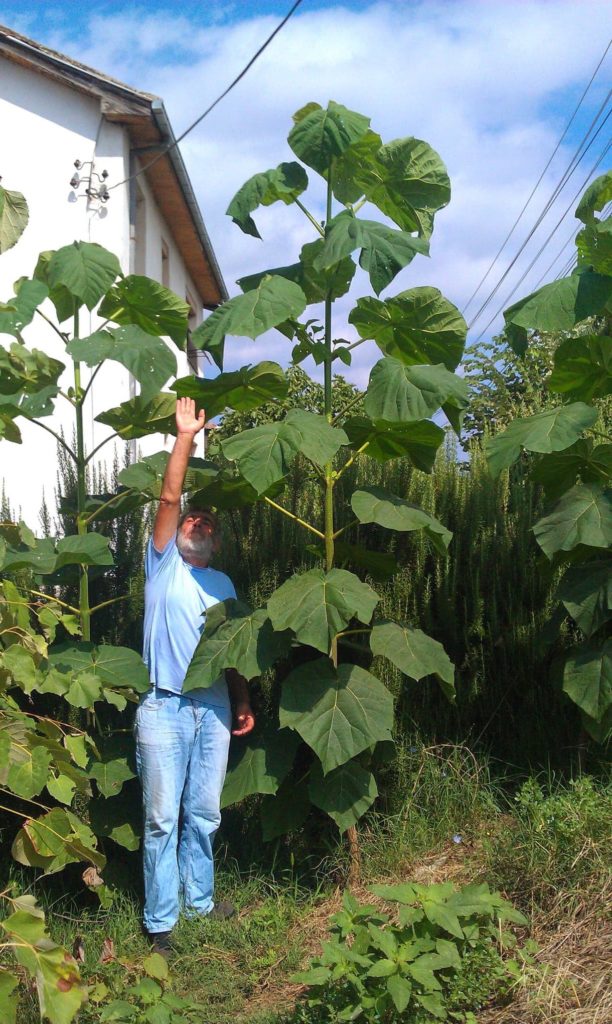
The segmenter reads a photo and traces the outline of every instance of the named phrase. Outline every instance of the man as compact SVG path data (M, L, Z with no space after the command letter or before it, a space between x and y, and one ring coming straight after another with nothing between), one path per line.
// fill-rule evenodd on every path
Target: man
M216 516L209 509L191 510L180 517L180 498L194 439L204 426L204 410L196 418L193 399L178 399L176 411L177 437L166 468L159 507L146 554L144 654L152 686L138 707L135 726L137 766L143 790L144 812L143 848L145 893L144 925L155 950L167 956L171 950L170 933L179 916L180 901L189 915L233 916L234 909L228 902L214 906L212 841L220 821L220 797L226 770L232 720L229 687L236 721L233 735L246 735L255 726L245 681L232 669L209 687L182 692L184 678L204 625L206 610L216 603L237 596L230 578L209 566L210 558L219 550L220 536Z

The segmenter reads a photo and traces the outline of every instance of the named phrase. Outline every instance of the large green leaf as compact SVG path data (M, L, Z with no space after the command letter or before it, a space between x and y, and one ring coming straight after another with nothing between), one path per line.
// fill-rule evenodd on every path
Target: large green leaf
M159 498L169 456L168 451L160 451L126 467L118 472L118 479L121 484L128 488L134 489L154 498ZM189 492L206 485L217 476L219 471L216 465L211 462L192 456L189 460L184 483L184 490Z
M315 270L314 263L322 251L324 244L323 238L303 245L300 255L300 262L288 266L275 268L256 274L241 278L237 282L242 290L246 292L258 287L263 278L268 275L283 277L297 284L302 290L306 298L307 304L322 302L328 294L333 301L344 295L349 289L357 266L350 256L346 256L336 264L323 270Z
M171 387L178 397L191 397L197 400L198 406L206 410L207 418L211 418L229 408L241 411L249 411L268 401L285 397L288 389L288 381L282 368L275 362L264 361L253 366L247 365L235 371L223 373L212 379L197 378L192 376L179 379Z
M272 485L287 474L294 458L298 451L319 466L324 466L348 440L343 430L331 426L323 416L293 408L282 421L270 423L244 431L221 442L223 453L229 460L236 462L243 476L260 495Z
M269 729L250 735L246 742L232 745L228 766L228 770L221 799L222 808L243 800L246 796L257 793L274 794L290 770L299 741L296 735L288 730Z
M465 321L458 309L442 295L438 289L431 287L419 287L401 293L397 296L383 301L368 297L357 300L357 304L349 316L349 322L355 326L360 336L365 339L374 339L385 355L393 356L406 365L443 363L451 372L456 368L462 357L467 329Z
M47 1020L52 1024L70 1024L88 997L87 988L81 980L76 962L66 949L56 944L48 935L43 917L26 909L18 909L0 924L7 933L10 945L16 960L27 973L36 990L41 1020ZM10 1018L6 1018L6 1024L10 1024Z
M393 357L385 357L377 362L372 369L364 405L366 413L374 420L385 420L389 422L403 422L427 419L441 407L454 428L458 432L463 414L468 405L468 386L466 381L450 371L443 365L405 365Z
M350 544L339 540L334 543L334 552L335 560L339 568L361 569L376 581L388 581L399 570L399 566L393 553L372 550L358 544ZM325 556L324 546L322 543L317 550L318 556L323 560Z
M0 332L16 336L32 321L35 311L48 294L48 289L43 282L36 280L23 280L20 285L15 296L6 303L0 303Z
M140 655L135 651L126 647L101 644L96 646L85 641L77 645L65 644L57 645L49 651L49 663L62 672L86 673L97 678L103 686L118 689L132 689L143 693L150 687L147 669Z
M360 266L368 272L373 289L378 294L392 281L399 271L409 264L417 253L428 255L429 247L427 242L414 236L407 232L391 228L379 222L361 219L348 212L342 212L330 221L326 228L326 234L323 246L313 261L313 268L318 271L333 267L357 249L361 249Z
M594 445L592 438L581 438L568 448L561 451L543 455L531 473L532 480L543 485L547 496L551 500L555 500L576 483L578 477L583 482L607 482L612 476L612 444Z
M558 587L557 596L563 603L566 609L588 638L612 618L612 555L607 555L600 559L568 567Z
M312 803L328 814L335 822L342 833L357 822L370 807L378 795L375 779L372 773L356 762L351 761L324 775L316 763L310 771L309 793Z
M278 201L290 205L308 186L308 178L302 166L295 162L281 163L277 168L253 175L239 190L229 204L226 213L246 233L258 238L262 238L250 214L261 205L268 206Z
M176 434L176 394L161 392L148 400L139 395L95 417L96 421L109 426L124 440L136 439L153 433Z
M569 405L561 406L524 418L514 419L506 429L489 440L485 447L490 471L495 476L513 464L519 457L523 449L531 452L544 453L561 451L573 445L585 430L593 426L599 416L597 410L581 402L576 402Z
M596 548L606 548L612 544L612 490L593 484L578 484L565 493L552 512L537 522L533 531L540 546L549 558L559 551L570 551L579 544Z
M418 629L394 622L383 622L374 624L370 637L370 643L373 654L386 657L407 676L418 681L426 676L434 674L438 677L443 691L449 699L454 700L455 693L454 678L454 667L444 649L443 645Z
M132 794L128 795L124 789L119 796L108 798L100 797L89 802L88 809L91 826L96 835L107 837L126 849L133 851L139 848L142 829L141 816L141 808L136 806Z
M68 289L64 285L59 285L53 288L50 285L48 273L49 265L55 251L54 250L40 252L33 276L37 280L42 282L48 287L49 297L55 308L57 316L59 322L62 323L73 316L75 303L74 298Z
M88 337L75 339L67 345L67 352L77 362L81 361L91 367L107 359L118 362L129 370L140 385L140 394L145 401L153 397L163 386L170 376L175 376L177 368L176 358L162 339L147 333L136 325L129 325L113 331L99 331Z
M450 197L450 182L444 165L440 157L426 142L410 137L396 140L382 146L380 136L369 130L364 136L350 147L336 163L333 176L333 193L342 203L355 203L362 195L406 231L416 231L426 239L431 235L435 212L448 204Z
M380 462L385 462L394 458L407 458L414 467L428 473L432 471L437 451L444 439L444 432L442 428L428 420L406 423L381 420L372 421L364 417L352 417L344 423L344 428L352 447L356 449L364 449L366 454Z
M453 535L436 519L428 513L405 500L376 487L370 487L357 490L352 494L351 505L354 513L361 523L376 523L384 528L401 531L423 530L435 549L441 554L445 555Z
M186 674L183 688L185 692L195 688L211 686L226 668L233 668L249 680L259 675L287 653L290 643L290 635L275 633L265 609L252 610L241 602L232 599L217 604L208 610L205 627Z
M0 254L14 246L27 226L29 218L28 206L24 196L19 192L7 190L0 185Z
M368 131L370 119L330 100L325 110L318 103L310 103L299 110L293 116L294 126L289 133L288 142L295 155L306 164L325 176L335 160Z
M17 795L28 799L39 794L47 783L51 761L51 753L42 746L36 746L31 749L26 747L13 745L7 778L7 786Z
M567 331L586 318L601 313L612 298L612 278L587 270L545 285L534 293L516 303L504 312L505 323L528 329L534 329L540 331Z
M308 816L311 806L306 779L296 782L293 776L285 779L275 794L266 796L262 802L261 809L262 835L266 842L301 828Z
M192 336L192 343L206 351L218 348L222 343L226 335L246 336L254 339L269 329L275 327L290 318L298 317L306 307L306 298L300 287L292 281L279 277L265 276L256 288L229 300L215 310L197 329Z
M563 689L578 706L591 718L600 723L612 703L612 638L608 638L599 648L579 647L566 661L563 678Z
M388 690L374 675L355 665L341 664L336 671L326 658L304 664L293 670L283 683L280 710L280 725L296 730L317 755L326 774L378 741L389 740L393 723L393 700Z
M51 386L56 393L56 385L61 374L65 368L65 364L48 356L45 352L37 349L30 350L20 343L14 342L8 351L0 347L0 396L15 396L15 392L36 396ZM16 412L16 416L23 410L21 405Z
M589 403L595 398L603 397L612 393L612 338L599 335L589 335L567 340L557 348L554 358L554 368L547 381L548 389Z
M60 287L66 288L74 298L91 310L108 290L121 272L119 261L116 256L96 243L76 241L70 245L65 246L54 252L48 263L47 270L48 281L51 290Z
M85 861L89 861L101 869L105 863L105 858L96 848L96 839L90 829L66 808L56 807L40 817L27 819L13 842L12 851L14 857L19 863L45 867L47 874L62 869L67 863Z
M7 549L0 564L0 570L4 572L14 572L19 569L29 568L40 574L51 574L66 565L76 564L91 565L113 565L113 558L108 546L109 539L99 534L91 532L81 536L71 536L60 539L55 547L51 539L35 540L35 546L30 548L23 546L18 550Z
M117 283L106 295L98 312L101 317L107 318L121 325L137 325L149 335L168 336L173 340L179 349L184 350L190 309L188 303L166 287L147 277L136 275L129 275Z
M576 242L579 266L588 266L598 273L608 276L612 276L612 217L601 223L596 221L586 226L576 237Z
M135 777L135 774L130 767L126 757L119 756L103 761L97 761L92 764L88 771L89 778L94 779L102 795L107 798L115 796L120 792L125 782Z
M575 212L575 216L586 224L593 220L595 212L601 211L612 199L612 171L607 171L596 179L585 192L582 197Z
M19 979L13 974L4 968L0 969L0 1015L5 1024L17 1024L17 1011L19 999L19 995L13 991L19 985Z
M333 568L328 572L318 568L292 577L280 586L268 600L268 612L275 630L292 629L299 641L327 654L335 636L345 628L354 616L364 623L369 623L379 598L371 588L352 573L342 569Z
M260 500L260 496L255 489L245 478L224 471L217 478L203 488L192 495L191 500L195 507L211 507L219 509L233 509L242 508L256 503ZM284 482L281 480L272 485L264 491L262 496L276 498L284 490Z

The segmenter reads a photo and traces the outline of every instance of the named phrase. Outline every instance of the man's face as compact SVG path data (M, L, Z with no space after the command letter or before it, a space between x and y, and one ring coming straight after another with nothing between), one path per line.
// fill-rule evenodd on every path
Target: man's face
M180 554L187 559L195 558L199 561L207 563L219 547L218 523L214 513L209 510L194 510L186 514L177 532L177 546Z

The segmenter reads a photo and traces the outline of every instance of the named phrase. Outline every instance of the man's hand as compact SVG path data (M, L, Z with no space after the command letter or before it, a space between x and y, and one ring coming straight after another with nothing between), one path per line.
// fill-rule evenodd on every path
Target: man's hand
M253 730L255 723L255 718L251 707L248 702L241 702L236 705L234 712L234 718L237 726L232 731L232 735L237 736L242 736L248 734Z
M196 418L195 413L195 401L191 398L180 398L177 400L176 413L176 418L177 434L188 434L193 437L203 429L205 425L205 411L202 409Z

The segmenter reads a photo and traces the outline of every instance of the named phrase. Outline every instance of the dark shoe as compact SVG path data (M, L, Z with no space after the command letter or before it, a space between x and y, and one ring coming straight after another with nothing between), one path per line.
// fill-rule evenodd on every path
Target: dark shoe
M148 939L152 946L152 951L162 956L166 959L174 953L174 948L171 941L171 931L163 931L165 932L147 933Z
M228 920L236 916L236 908L230 901L221 901L216 904L207 916L211 919L221 921Z

